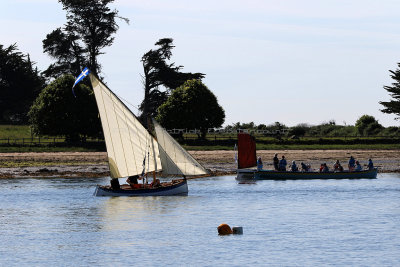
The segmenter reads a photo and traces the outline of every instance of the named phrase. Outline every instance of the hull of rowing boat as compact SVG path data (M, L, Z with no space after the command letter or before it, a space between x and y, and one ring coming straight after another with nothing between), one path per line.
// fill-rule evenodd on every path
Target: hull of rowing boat
M259 171L255 170L250 170L246 169L237 171L237 179L242 179L265 180L297 180L320 179L375 179L377 176L377 168L370 170L347 172L349 171L339 172L328 172L324 173L314 172L287 172L264 170Z

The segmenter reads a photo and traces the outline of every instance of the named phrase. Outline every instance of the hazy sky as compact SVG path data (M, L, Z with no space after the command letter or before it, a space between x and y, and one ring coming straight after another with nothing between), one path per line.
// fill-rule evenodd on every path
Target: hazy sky
M166 0L116 0L113 5L121 16L129 18L132 23L119 22L120 28L115 37L115 42L112 47L105 50L106 54L100 58L106 83L116 93L133 104L139 105L143 97L141 57L161 38L173 38L175 46L172 61L184 67L183 71L205 73L207 77L203 81L218 98L226 113L225 125L240 121L270 124L278 121L290 126L302 123L318 124L332 120L339 124L353 124L363 114L373 115L385 126L399 126L400 122L394 120L395 116L381 113L379 101L386 101L391 98L382 86L393 83L388 70L395 70L400 59L400 0L284 0L206 0L200 1ZM66 22L62 6L55 0L0 0L0 44L8 46L16 42L20 51L29 54L40 70L45 70L52 61L42 50L42 40L52 31Z

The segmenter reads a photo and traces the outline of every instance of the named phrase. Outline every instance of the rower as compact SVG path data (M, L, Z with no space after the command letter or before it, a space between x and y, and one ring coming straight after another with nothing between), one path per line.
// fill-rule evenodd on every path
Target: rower
M263 169L263 163L261 157L258 157L257 162L257 170L259 171Z
M368 165L367 166L369 170L375 169L374 168L374 166L371 157L368 161Z

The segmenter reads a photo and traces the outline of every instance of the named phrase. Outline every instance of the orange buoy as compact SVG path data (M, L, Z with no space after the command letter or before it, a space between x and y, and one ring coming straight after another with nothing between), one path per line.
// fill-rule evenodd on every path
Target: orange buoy
M217 227L218 231L218 234L221 235L228 235L233 233L232 229L231 228L228 224L221 224Z

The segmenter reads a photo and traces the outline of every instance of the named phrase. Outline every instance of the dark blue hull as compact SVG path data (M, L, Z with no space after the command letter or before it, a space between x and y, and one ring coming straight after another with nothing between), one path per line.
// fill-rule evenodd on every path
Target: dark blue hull
M188 188L186 179L183 179L176 183L162 183L162 186L154 188L143 188L133 189L126 185L121 188L122 189L115 190L108 186L103 186L97 185L94 195L97 196L161 196L184 195L188 195Z
M339 172L328 172L324 173L316 172L284 172L268 170L263 170L259 171L253 170L237 170L237 179L242 179L265 180L297 180L320 179L375 179L377 176L377 168L370 170L347 172L349 171Z

